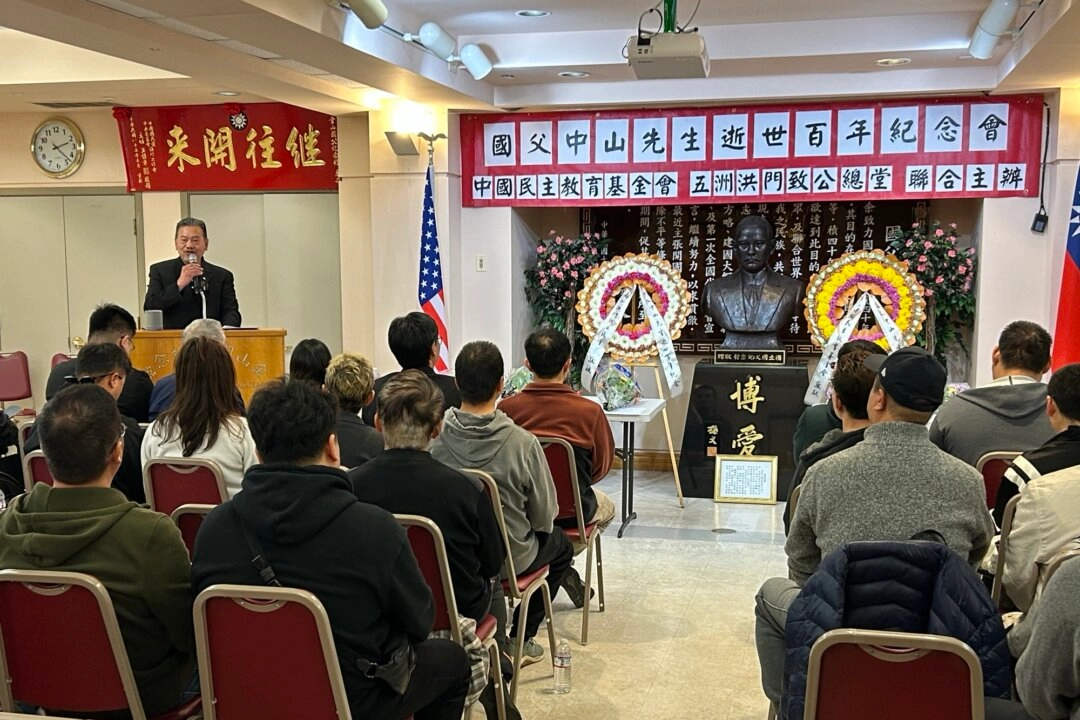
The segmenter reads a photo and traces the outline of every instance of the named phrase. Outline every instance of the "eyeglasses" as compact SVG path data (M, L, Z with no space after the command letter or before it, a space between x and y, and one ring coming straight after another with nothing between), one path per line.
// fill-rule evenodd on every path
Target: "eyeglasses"
M75 376L65 376L64 380L66 385L72 385L95 384L102 379L116 374L121 380L125 379L125 376L117 372L111 372L100 375L79 377Z
M133 338L130 336L124 336L121 338L121 342L126 341L128 346L127 349L128 353L134 352L135 348L135 344Z

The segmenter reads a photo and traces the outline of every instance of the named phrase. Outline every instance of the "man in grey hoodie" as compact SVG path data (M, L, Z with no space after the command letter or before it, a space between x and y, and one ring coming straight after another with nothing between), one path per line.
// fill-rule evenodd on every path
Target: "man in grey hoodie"
M929 439L940 448L974 467L985 453L996 451L1027 451L1038 447L1055 435L1045 411L1047 387L1040 379L1050 369L1051 336L1044 328L1030 321L1014 321L1004 328L992 353L992 372L994 380L987 385L960 393L941 408L930 424Z
M446 411L442 431L429 447L432 457L451 467L483 470L493 477L498 486L515 569L520 575L549 564L547 581L552 598L557 594L573 557L572 545L562 529L554 525L558 507L554 484L544 453L536 437L513 423L495 404L503 388L504 365L500 350L491 342L475 341L465 345L458 354L455 363L455 374L462 401L460 409L450 408ZM525 652L531 662L542 658L543 650L534 639L544 615L543 599L537 593L530 601L524 630L519 629L515 620L510 636L516 638L519 632L525 632Z

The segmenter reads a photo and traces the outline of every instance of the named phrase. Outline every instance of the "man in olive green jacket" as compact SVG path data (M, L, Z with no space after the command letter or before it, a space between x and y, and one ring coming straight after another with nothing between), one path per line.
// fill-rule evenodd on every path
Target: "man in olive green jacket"
M180 704L192 690L195 662L189 559L180 534L168 517L141 507L110 486L123 457L124 428L115 402L105 390L94 385L78 385L61 391L45 406L36 425L55 486L37 484L31 493L17 497L0 516L0 569L67 571L85 573L101 581L110 594L143 705L148 715L160 714Z

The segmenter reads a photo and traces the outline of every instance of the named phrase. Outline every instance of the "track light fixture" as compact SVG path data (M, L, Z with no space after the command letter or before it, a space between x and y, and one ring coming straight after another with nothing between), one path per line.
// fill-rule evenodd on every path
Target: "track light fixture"
M352 11L368 29L376 29L384 24L388 16L387 8L381 0L339 0L339 5ZM331 0L332 4L337 0Z
M1021 0L991 0L989 7L985 10L971 39L968 51L971 56L980 59L989 59L993 54L995 48L1001 37L1007 34L1021 4Z

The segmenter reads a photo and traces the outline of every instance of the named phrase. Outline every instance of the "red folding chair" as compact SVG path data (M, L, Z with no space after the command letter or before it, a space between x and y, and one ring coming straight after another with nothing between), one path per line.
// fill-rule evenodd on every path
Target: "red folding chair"
M82 573L2 570L0 574L0 709L15 713L14 701L48 708L62 714L94 713L129 710L134 720L146 720L145 714L111 600L105 588L97 579ZM196 698L181 706L158 716L152 720L179 720L200 714L201 698Z
M51 359L51 368L54 368L63 363L76 358L78 356L65 353L55 353Z
M32 393L27 356L22 350L6 353L0 353L0 405L6 402L31 398Z
M492 503L498 525L503 537L504 546L508 549L504 566L502 584L505 592L517 606L517 627L524 631L528 605L534 593L540 590L544 602L546 623L549 640L549 651L554 675L554 654L556 646L550 591L545 581L549 572L549 565L545 565L534 571L523 575L517 573L514 565L499 492L496 482L487 472L474 469L461 469L461 472L471 473L479 478ZM516 693L520 674L522 657L524 652L524 632L520 632L516 640L513 661L513 669L514 673L510 692L511 700L516 702Z
M923 720L982 720L984 716L983 677L978 658L969 646L954 638L931 635L849 629L838 629L826 633L813 644L809 660L804 720L815 720L819 717L829 720L907 720L914 717Z
M26 454L23 460L23 470L24 482L27 492L31 491L35 483L44 483L51 486L55 483L47 464L43 451L36 450Z
M395 519L405 528L410 545L419 567L432 593L435 604L435 616L432 631L449 631L454 642L464 647L448 560L443 536L436 524L428 518L414 515L396 514ZM506 720L506 713L499 650L495 639L497 624L495 617L488 613L477 626L476 633L489 655L489 681L492 685L495 693L499 720Z
M17 434L20 463L24 461L26 454L25 448L33 428L35 420L23 421L16 421L18 436Z
M565 439L551 437L537 437L543 448L554 481L559 507L557 519L574 519L577 527L564 529L571 542L582 542L586 544L585 602L583 609L581 644L586 645L588 641L590 598L594 551L598 585L599 612L604 612L605 608L601 540L601 535L595 522L586 526L581 509L580 487L573 448Z
M203 713L205 720L265 720L269 718L303 718L307 720L351 720L351 714L328 616L321 602L310 592L298 589L254 586L214 585L199 594L194 604L194 621L202 694L206 700Z
M145 497L151 509L171 516L174 511L182 505L195 504L218 505L228 499L223 474L216 462L207 459L166 457L148 460L143 469Z
M992 510L995 506L998 489L1005 473L1009 468L1013 459L1021 454L1019 451L993 451L985 454L977 460L976 469L982 474L986 495L987 507Z
M1002 600L1003 592L1003 577L1006 558L1008 551L1009 539L1011 532L1017 504L1021 498L1019 494L1009 500L1004 509L1000 536L998 542L996 563L991 592L992 599L1001 612L1005 610Z
M176 524L181 533L184 543L187 548L189 557L193 557L195 541L198 531L207 513L217 505L208 504L185 504L176 508L170 515L171 520Z

